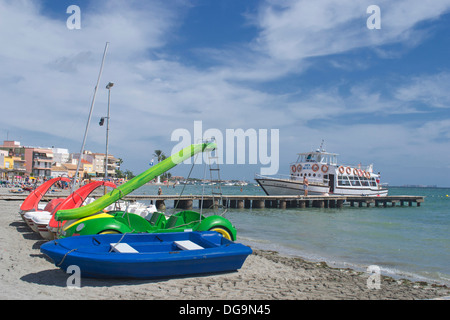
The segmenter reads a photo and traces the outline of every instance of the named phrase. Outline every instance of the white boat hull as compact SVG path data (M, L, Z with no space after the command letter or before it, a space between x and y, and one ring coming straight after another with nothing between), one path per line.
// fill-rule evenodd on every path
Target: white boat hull
M293 195L297 196L300 195L304 195L304 187L302 183L298 181L294 181L278 179L262 178L255 179L267 195L273 196L282 195ZM310 184L308 188L308 195L323 195L327 193L329 188L325 186L314 186Z
M24 220L27 224L34 232L38 232L37 226L34 224L33 219L34 216L43 212L44 211L28 211L30 212L26 212L23 216Z
M49 214L43 214L45 215L37 216L33 217L33 222L36 226L38 230L38 232L42 238L48 240L53 240L54 238L54 234L48 230L48 225L53 215Z
M334 192L332 193L333 195L352 196L387 196L388 194L388 189L382 189L366 187L367 188L352 188L336 187Z
M331 195L354 196L387 196L389 190L367 187L335 187L332 193L329 186L321 185L315 185L309 184L308 191L308 195ZM267 195L273 196L282 195L304 195L304 187L302 181L266 178L257 178L256 180Z

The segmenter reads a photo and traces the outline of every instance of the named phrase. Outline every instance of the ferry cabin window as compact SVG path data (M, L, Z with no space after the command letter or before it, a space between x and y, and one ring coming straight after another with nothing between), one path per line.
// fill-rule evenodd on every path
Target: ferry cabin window
M337 163L337 157L334 155L332 155L330 160L330 164L332 165L336 165Z
M377 186L376 181L374 177L373 176L370 180L370 185L373 186Z
M343 186L349 186L350 184L350 183L347 176L339 175L338 178L338 185Z
M317 157L317 161L324 164L329 164L330 162L330 156L328 155L318 155Z
M344 176L344 178L343 185L348 186L350 186L350 182L348 178L348 176Z
M351 185L354 186L361 186L361 184L357 176L351 176L350 179Z
M362 186L369 186L369 184L368 179L364 177L360 177L361 182Z
M306 158L306 162L320 162L321 157L320 155L308 154Z

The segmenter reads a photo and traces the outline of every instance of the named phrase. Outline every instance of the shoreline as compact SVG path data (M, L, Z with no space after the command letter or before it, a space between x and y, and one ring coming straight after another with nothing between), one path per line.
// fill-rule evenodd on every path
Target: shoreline
M281 257L288 259L301 259L309 263L322 265L332 269L351 270L361 274L366 274L367 278L369 275L367 272L368 265L359 264L345 261L338 261L331 259L327 260L327 257L309 257L308 255L301 252L289 252L282 249L278 249L262 248L263 246L257 243L255 244L250 240L243 240L238 237L237 241L249 246L255 250L275 253ZM413 283L427 283L428 285L432 285L440 287L448 287L450 291L450 283L444 281L440 281L437 279L427 278L421 275L409 272L394 269L394 271L380 267L380 272L382 276L397 281Z
M380 289L369 289L367 285L369 274L347 268L333 268L322 262L311 262L299 257L284 256L274 251L255 249L253 254L248 257L242 268L235 272L229 273L154 280L128 280L112 279L108 280L81 278L81 289L72 290L67 287L68 274L56 267L38 249L45 242L24 223L18 213L21 201L6 201L0 200L1 211L0 222L1 233L0 264L1 269L0 298L16 300L28 299L41 300L77 300L81 299L88 300L120 299L129 300L161 299L202 300L329 300L403 300L448 298L450 291L449 287L423 282L414 282L407 280L396 280L381 274Z

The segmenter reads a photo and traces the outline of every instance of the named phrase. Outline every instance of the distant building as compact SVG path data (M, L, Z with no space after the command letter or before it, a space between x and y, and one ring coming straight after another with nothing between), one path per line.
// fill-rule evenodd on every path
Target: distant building
M108 155L107 169L108 171L108 177L115 177L116 175L116 170L120 168L119 159L115 158L113 155L109 154ZM96 161L100 162L101 169L99 168L103 174L104 176L105 170L105 162L106 154L104 153L94 153Z
M53 148L52 146L53 157L53 161L56 163L68 163L70 159L70 154L68 149L62 148Z
M0 150L0 179L3 180L9 180L8 172L10 167L9 155L8 151L4 150Z
M21 146L20 142L16 141L4 141L0 148L0 178L10 180L14 177L23 177L30 176L44 178L63 176L73 177L76 172L79 159L79 153L70 154L68 149L62 148L46 148ZM101 177L105 176L105 153L94 153L90 151L84 151L78 176L83 178L94 177ZM116 169L120 169L119 160L112 155L108 155L108 177L116 177Z
M25 153L26 169L29 174L35 177L51 177L51 169L53 161L53 151L49 148L43 148L25 147Z
M0 146L0 178L3 180L12 180L16 177L23 177L27 174L26 170L25 151L24 147L20 147L20 142L14 141L4 141L3 145Z
M81 161L81 165L80 170L85 174L79 174L79 176L84 176L84 178L95 177L96 177L96 173L93 169L93 164L90 162L86 160L82 159Z
M67 173L70 178L73 178L75 176L77 168L77 166L76 164L66 163L65 164L61 164L61 166L67 170ZM81 172L79 172L79 176L82 176Z
M19 176L25 176L23 175L38 177L51 177L51 168L53 160L53 151L49 148L41 148L21 146L19 141L4 141L3 145L0 148L2 150L8 151L9 157L12 157L13 161L12 171Z
M105 177L105 163L106 153L95 153L86 150L83 154L82 159L92 164L92 169L96 177ZM108 154L108 177L116 177L116 169L120 169L119 160L112 155ZM71 156L72 161L77 164L80 157L80 153L72 153ZM92 174L88 174L92 176Z
M68 169L60 163L57 163L53 165L52 164L51 173L52 178L60 177L61 176L66 177L70 177Z

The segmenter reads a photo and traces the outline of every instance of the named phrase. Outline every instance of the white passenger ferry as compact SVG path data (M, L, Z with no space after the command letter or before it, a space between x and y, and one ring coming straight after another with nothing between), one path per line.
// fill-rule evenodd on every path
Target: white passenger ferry
M267 195L304 195L304 186L303 181L305 177L308 181L308 195L341 195L346 196L350 195L357 196L387 196L388 190L382 187L380 183L380 175L373 172L373 165L365 166L357 165L359 166L340 165L336 162L338 154L325 152L321 146L318 150L311 152L303 153L299 153L297 161L290 165L290 175L286 176L268 177L256 175L255 179Z

